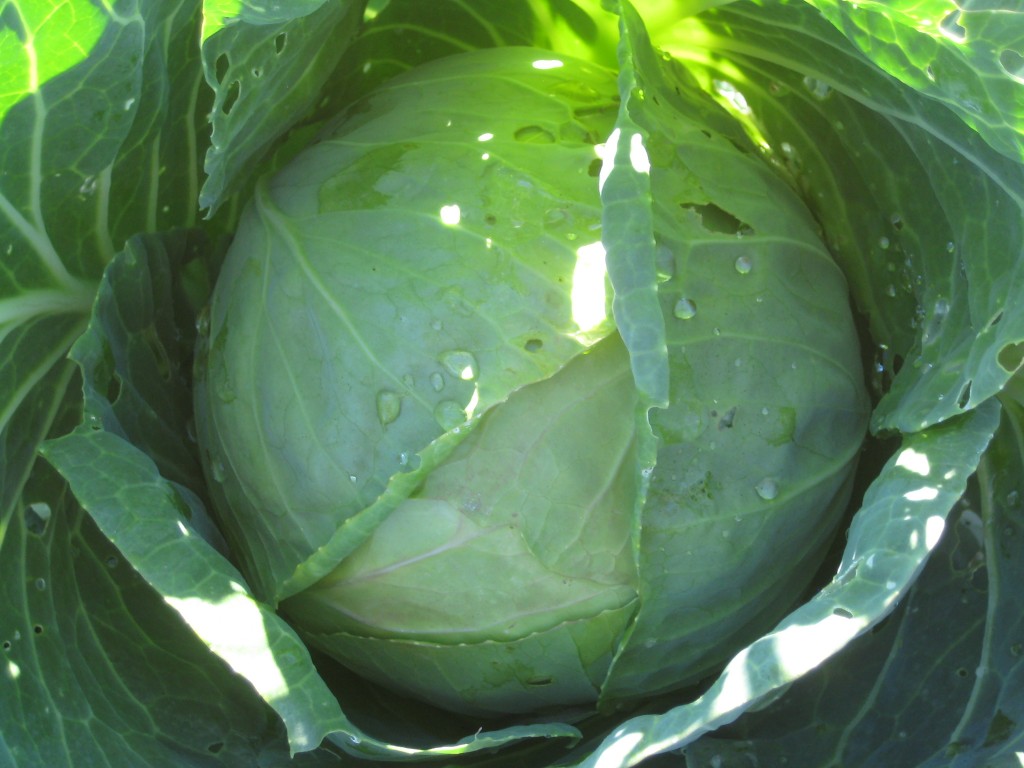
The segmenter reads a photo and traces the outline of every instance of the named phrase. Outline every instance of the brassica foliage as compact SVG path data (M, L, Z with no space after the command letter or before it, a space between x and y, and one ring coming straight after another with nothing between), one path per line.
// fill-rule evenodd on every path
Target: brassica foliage
M222 3L192 0L0 3L0 265L0 643L0 765L411 765L1016 766L1023 760L1022 595L1022 263L1024 17L1009 3L686 2L566 0Z
M815 573L845 507L869 411L846 285L798 198L745 144L711 132L721 109L684 79L695 103L667 102L632 159L651 178L660 332L668 361L670 399L663 407L642 408L626 347L616 328L606 258L634 261L632 250L606 253L601 239L600 156L608 154L619 102L615 73L536 48L487 48L425 64L373 91L319 141L258 187L221 270L198 367L196 422L215 504L249 582L316 646L375 680L455 709L490 714L630 699L694 683L777 622Z

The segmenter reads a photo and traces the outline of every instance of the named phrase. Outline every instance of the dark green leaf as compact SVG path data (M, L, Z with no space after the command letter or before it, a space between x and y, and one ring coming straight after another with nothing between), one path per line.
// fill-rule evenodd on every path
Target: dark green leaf
M159 768L231 766L246 768L256 764L263 743L284 740L272 711L251 694L248 684L233 674L183 625L178 617L138 575L75 503L58 477L40 471L47 481L44 493L32 493L9 520L0 551L0 695L5 721L0 737L0 764L7 766L111 766L144 765Z
M323 97L322 90L354 35L361 19L363 3L358 0L315 1L288 4L289 12L255 20L253 7L203 42L202 57L206 82L216 92L210 118L213 127L212 143L205 161L206 178L198 204L214 211L266 168L262 166L287 130L306 117Z

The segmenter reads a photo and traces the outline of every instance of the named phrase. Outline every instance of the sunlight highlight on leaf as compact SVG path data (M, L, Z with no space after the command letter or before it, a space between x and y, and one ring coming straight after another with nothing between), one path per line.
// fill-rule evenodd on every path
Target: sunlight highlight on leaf
M105 13L89 0L67 0L56 4L35 2L31 0L13 0L4 4L0 12L0 70L3 74L3 85L0 89L0 123L4 119L9 109L28 94L37 93L42 86L54 77L69 70L87 58L105 29L107 22Z
M164 598L208 644L213 651L227 660L237 672L250 681L269 703L288 695L288 685L279 667L267 637L263 616L253 599L244 593L236 591L217 601L211 601L198 597L182 597L168 596ZM244 648L238 644L243 637L246 642Z
M572 317L579 329L580 334L584 336L604 323L607 318L606 304L607 300L606 289L607 271L605 259L606 253L603 245L600 241L579 247L576 252L576 263L573 273L571 295Z

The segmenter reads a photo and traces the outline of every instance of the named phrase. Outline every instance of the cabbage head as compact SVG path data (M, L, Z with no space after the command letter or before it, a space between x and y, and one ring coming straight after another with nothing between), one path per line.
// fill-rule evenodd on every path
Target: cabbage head
M197 426L218 515L233 555L260 598L280 609L310 644L372 681L451 710L486 715L604 707L698 682L785 615L813 578L845 513L869 408L846 284L800 200L747 144L717 132L714 102L674 110L671 137L651 128L645 139L656 218L657 294L664 320L670 381L669 407L650 408L636 390L629 351L617 329L602 237L601 152L620 111L615 73L526 47L471 52L430 63L384 83L257 189L227 257L209 308L209 330L196 365Z

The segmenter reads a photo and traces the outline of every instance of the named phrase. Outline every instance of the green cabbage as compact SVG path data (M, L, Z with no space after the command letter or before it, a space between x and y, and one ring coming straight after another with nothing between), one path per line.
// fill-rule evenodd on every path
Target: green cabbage
M638 167L650 162L658 277L670 376L669 407L651 409L634 384L627 347L616 329L602 233L601 154L620 110L614 72L531 48L500 48L462 54L418 67L369 94L278 174L259 183L218 278L196 367L196 423L220 526L257 596L279 607L309 643L372 680L456 711L492 715L617 703L698 682L783 617L815 573L843 516L869 410L847 287L802 203L749 146L717 132L713 101L686 114L673 107L671 136L649 125Z

